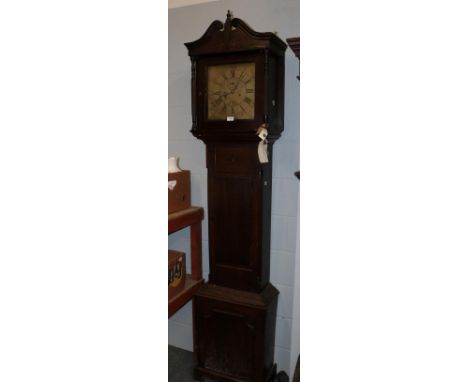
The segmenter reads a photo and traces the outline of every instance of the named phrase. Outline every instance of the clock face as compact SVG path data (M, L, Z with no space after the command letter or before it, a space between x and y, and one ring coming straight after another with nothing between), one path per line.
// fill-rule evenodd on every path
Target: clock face
M208 95L207 99L208 107L208 120L250 120L255 118L255 63L239 63L233 64L208 66Z

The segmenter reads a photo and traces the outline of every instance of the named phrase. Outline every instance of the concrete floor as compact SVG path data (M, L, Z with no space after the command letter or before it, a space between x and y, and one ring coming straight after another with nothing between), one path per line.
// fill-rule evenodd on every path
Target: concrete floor
M169 346L168 357L168 378L169 382L196 382L192 377L193 363L193 353L182 349L171 346ZM210 379L205 378L204 382L216 382Z
M168 382L200 382L193 379L192 374L194 364L193 357L193 353L173 346L169 346L168 357ZM275 381L280 382L285 382L289 381L288 375L281 371L276 377ZM203 382L217 382L207 377L204 377ZM299 381L299 372L297 378L297 382Z
M192 376L193 360L193 353L182 349L171 346L169 346L168 359L168 378L169 382L192 382L193 380Z

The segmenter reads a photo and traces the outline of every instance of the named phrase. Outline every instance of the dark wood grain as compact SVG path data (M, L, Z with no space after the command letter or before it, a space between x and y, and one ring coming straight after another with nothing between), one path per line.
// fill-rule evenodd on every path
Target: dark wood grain
M195 223L190 226L190 236L191 258L191 268L192 276L194 280L202 280L202 254L201 231L201 220Z
M269 381L276 371L274 360L275 319L277 306L278 292L271 284L267 285L261 293L253 293L206 284L201 287L194 298L197 351L197 374L210 376L224 381Z
M207 146L208 192L210 265L210 282L222 286L252 291L260 291L269 281L271 214L271 162L263 164L259 163L257 143L244 143L208 142ZM272 158L272 147L270 147L270 158Z

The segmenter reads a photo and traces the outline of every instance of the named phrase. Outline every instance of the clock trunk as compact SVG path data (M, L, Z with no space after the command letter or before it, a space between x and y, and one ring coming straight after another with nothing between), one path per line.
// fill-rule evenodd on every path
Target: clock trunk
M258 159L258 144L246 142L208 142L207 147L209 238L210 260L210 272L209 281L217 285L249 291L261 291L269 281L270 260L271 191L272 169L271 165L272 153L272 145L269 149L270 162L262 164Z

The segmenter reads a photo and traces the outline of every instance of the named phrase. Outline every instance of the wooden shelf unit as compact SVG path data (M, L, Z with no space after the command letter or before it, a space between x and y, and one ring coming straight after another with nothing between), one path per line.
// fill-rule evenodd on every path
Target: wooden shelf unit
M187 227L190 227L191 257L191 274L187 274L184 289L174 297L168 301L168 314L169 318L190 300L204 281L202 277L202 257L201 234L201 222L204 216L204 210L200 207L189 207L189 208L169 214L168 217L168 233L170 234Z

